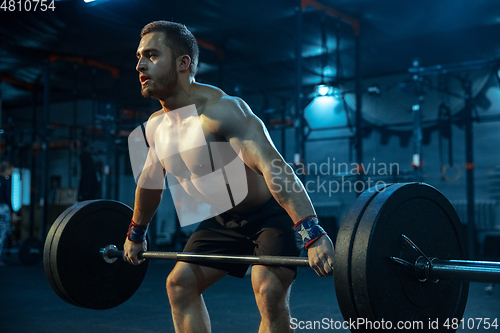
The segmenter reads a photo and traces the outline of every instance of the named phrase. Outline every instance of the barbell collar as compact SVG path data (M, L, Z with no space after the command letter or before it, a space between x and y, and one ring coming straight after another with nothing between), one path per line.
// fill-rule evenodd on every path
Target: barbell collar
M115 245L109 245L101 249L100 252L101 257L104 261L104 262L112 264L118 260L119 256L117 256L116 252L120 252Z
M161 252L147 251L139 253L138 258L141 259L157 259L192 262L212 262L236 264L246 264L272 266L298 266L309 267L309 263L308 258L304 257L267 256L230 255L203 254L179 252ZM104 249L108 249L105 252L107 258L123 258L123 251L119 251L114 249L110 249L110 245ZM103 250L101 250L101 254L104 254Z

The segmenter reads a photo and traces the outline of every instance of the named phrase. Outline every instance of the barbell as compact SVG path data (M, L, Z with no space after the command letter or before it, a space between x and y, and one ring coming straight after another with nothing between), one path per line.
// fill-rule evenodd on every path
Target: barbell
M453 332L456 330L444 324L452 319L460 320L464 312L468 295L469 281L500 283L500 262L491 262L466 260L467 250L464 229L454 209L445 196L432 186L422 183L399 183L373 187L362 193L348 210L340 226L336 241L334 260L334 281L339 307L346 322L362 319L367 323L384 321L394 323L407 320L439 323L441 331ZM43 256L45 274L54 291L66 302L81 307L95 309L108 309L121 304L131 297L139 287L146 273L148 261L138 266L131 265L120 259L124 255L114 244L123 244L133 212L131 208L120 202L108 200L97 200L78 203L64 211L53 224L46 239ZM145 251L140 254L139 258L189 261L199 263L214 261L227 263L290 266L309 266L307 257L293 257L221 255ZM357 325L357 331L370 332L370 326Z

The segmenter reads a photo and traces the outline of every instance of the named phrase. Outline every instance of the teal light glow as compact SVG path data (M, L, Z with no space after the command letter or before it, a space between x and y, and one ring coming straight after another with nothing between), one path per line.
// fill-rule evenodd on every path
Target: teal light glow
M11 195L12 207L14 211L18 211L21 207L21 183L19 171L14 171L12 175L12 188Z

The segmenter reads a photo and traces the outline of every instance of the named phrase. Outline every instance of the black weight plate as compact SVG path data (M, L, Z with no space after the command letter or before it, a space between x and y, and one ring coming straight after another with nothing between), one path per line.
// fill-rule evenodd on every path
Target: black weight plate
M126 236L132 214L132 210L127 206L119 202L107 200L97 200L81 203L72 209L59 222L59 226L53 226L54 232L50 244L46 243L46 249L50 270L51 285L56 285L55 291L65 300L72 304L86 308L99 309L108 309L121 304L131 297L139 287L146 273L148 261L138 266L132 266L120 259L112 264L105 263L100 256L99 250L108 245L113 244L121 248Z
M411 332L436 332L435 328L428 325L438 319L440 332L455 332L443 326L446 321L455 318L461 319L466 305L468 293L468 282L440 280L436 283L430 281L420 282L415 275L404 267L389 260L391 256L399 257L412 262L420 256L402 241L402 234L407 236L428 256L443 259L463 259L467 257L466 238L461 223L454 209L444 195L429 185L420 183L394 184L376 195L366 208L356 232L352 250L352 261L351 265L352 287L358 316L378 325L384 320L386 324L392 325L393 329L401 322L412 323ZM364 329L368 332L381 330L377 329Z
M53 223L50 228L45 241L43 253L43 262L44 270L46 277L52 288L56 293L60 297L68 303L73 304L72 302L64 292L64 291L59 288L52 272L52 267L50 258L51 256L51 249L55 234L57 230L66 216L79 207L82 204L76 204L66 209L63 213L61 213L58 217Z
M38 264L42 260L43 252L43 245L42 241L34 237L30 237L25 240L22 243L19 250L19 258L21 262L25 265L29 265L30 266Z
M373 187L361 194L349 208L341 223L336 240L334 258L334 277L337 300L340 308L345 319L358 317L357 309L354 303L354 296L352 291L351 280L352 247L357 228L367 206L379 192L387 188L390 184L381 185Z

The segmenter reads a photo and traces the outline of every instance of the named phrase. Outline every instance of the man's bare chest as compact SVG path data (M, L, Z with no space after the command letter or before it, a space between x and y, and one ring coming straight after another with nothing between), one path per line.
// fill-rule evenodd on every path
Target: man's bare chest
M210 129L210 121L201 115L195 114L191 109L191 114L184 113L181 117L175 117L165 118L159 125L155 132L155 149L164 169L169 173L179 178L190 179L193 175L198 176L206 175L221 167L220 166L228 156L229 158L227 149L222 148L223 152L221 157L221 148L223 144L230 146L226 143L224 138L219 136Z

